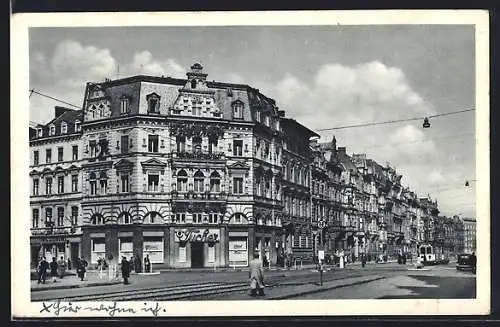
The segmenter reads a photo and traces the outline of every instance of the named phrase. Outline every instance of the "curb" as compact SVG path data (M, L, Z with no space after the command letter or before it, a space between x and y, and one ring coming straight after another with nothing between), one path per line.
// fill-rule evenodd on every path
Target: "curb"
M76 288L92 287L99 286L107 286L111 285L122 284L122 281L114 281L112 282L104 282L98 283L100 282L94 282L86 284L66 285L56 286L50 287L31 288L31 292L43 291L50 290L71 289Z
M335 286L317 289L295 293L289 294L270 297L267 299L272 300L279 300L292 298L301 296L311 294L319 293L335 289L347 287L354 286L371 282L387 278L388 277L376 277L378 278L373 278L366 280L358 281L350 283Z

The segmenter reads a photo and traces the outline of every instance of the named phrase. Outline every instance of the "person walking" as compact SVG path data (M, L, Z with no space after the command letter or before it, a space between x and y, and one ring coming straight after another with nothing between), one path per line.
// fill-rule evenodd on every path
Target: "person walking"
M67 268L68 270L72 270L72 266L71 265L72 263L69 257L67 260Z
M475 253L476 252L472 252L471 257L472 270L475 275L476 273L476 269L477 259Z
M50 264L51 277L52 277L54 282L57 282L58 270L58 264L56 260L56 256L52 257L52 260Z
M128 261L127 260L125 256L123 256L121 263L121 268L122 276L124 284L129 284L129 282L128 280L130 276L130 271L131 267L130 266L130 262Z
M58 272L60 279L63 279L64 275L66 271L66 261L65 261L63 256L61 256L59 261L58 262Z
M86 273L86 268L88 265L87 261L82 257L77 263L77 273L79 278L83 281Z
M366 263L366 256L363 252L361 255L361 263L363 268L365 267Z
M149 255L148 253L144 259L144 264L146 274L147 273L151 273L151 264L149 256Z
M264 277L262 264L259 258L259 253L254 253L254 259L250 262L249 267L250 267L249 271L250 285L250 296L254 296L258 295L263 296L265 295L264 290L265 285L264 284Z
M47 270L49 267L49 265L44 256L39 263L37 268L38 274L38 284L42 283L45 284L47 274Z

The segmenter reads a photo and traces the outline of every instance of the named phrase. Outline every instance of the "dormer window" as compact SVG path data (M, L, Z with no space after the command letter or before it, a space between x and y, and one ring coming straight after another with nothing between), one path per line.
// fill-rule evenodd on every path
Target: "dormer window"
M64 122L62 122L61 125L61 133L63 134L67 133L67 124Z
M75 131L78 132L81 130L81 122L77 120L76 122L75 120Z
M37 135L38 137L42 137L43 135L43 128L37 128Z
M56 125L50 125L49 130L49 134L50 136L55 135L55 129L56 131L55 126Z
M126 97L122 97L120 100L120 114L125 114L129 112L129 99Z
M157 94L153 93L147 96L148 108L148 113L159 113L159 108L160 98Z
M197 85L197 81L194 79L192 80L191 81L191 88L194 89L195 89Z
M264 124L269 127L270 127L270 119L269 115L265 115L264 120Z
M233 114L233 118L240 119L244 118L243 117L243 102L239 100L236 100L236 101L232 103Z
M255 118L257 122L261 122L261 114L260 110L257 110L255 113Z

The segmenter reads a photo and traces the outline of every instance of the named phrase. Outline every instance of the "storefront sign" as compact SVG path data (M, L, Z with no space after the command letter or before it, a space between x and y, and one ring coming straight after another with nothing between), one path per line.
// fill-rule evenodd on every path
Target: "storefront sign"
M219 230L213 229L212 230L206 229L193 229L189 230L175 230L175 238L177 242L207 242L211 243L219 241Z

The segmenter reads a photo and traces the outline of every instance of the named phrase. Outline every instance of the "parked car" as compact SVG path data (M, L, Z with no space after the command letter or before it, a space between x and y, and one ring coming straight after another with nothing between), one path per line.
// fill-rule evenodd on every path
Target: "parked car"
M471 271L475 272L475 266L473 262L473 258L472 254L468 254L462 253L464 254L459 254L457 260L457 264L456 269L459 270L471 270Z

